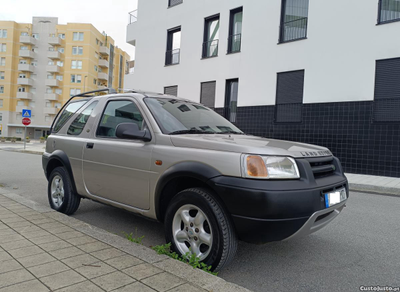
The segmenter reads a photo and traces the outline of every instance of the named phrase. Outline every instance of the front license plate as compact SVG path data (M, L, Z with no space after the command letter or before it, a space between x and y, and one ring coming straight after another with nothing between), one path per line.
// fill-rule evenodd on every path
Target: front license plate
M326 209L341 202L347 199L347 193L345 188L341 188L343 189L336 190L335 192L326 193L325 196Z

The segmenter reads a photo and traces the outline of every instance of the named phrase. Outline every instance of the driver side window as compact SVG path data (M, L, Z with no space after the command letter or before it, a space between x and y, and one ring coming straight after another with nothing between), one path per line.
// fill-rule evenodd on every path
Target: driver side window
M119 124L124 123L136 123L141 131L146 127L143 117L135 103L131 101L123 100L119 100L117 101L109 101L102 116L97 130L97 136L99 137L116 138L116 129Z

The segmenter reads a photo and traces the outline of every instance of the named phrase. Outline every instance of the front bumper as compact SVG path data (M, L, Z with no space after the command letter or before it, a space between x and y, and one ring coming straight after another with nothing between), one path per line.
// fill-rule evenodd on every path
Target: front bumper
M346 188L348 197L349 193L347 178L341 173L336 173L330 176L319 179L304 177L298 180L254 180L221 176L210 179L209 184L222 200L232 218L237 234L241 240L253 243L262 243L292 239L306 235L321 229L334 219L343 209L348 199L330 208L325 208L325 193L342 188Z

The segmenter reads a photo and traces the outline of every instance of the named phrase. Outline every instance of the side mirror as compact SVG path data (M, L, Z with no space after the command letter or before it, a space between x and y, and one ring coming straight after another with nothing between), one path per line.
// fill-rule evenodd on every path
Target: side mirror
M135 123L122 123L117 126L116 131L116 137L122 139L133 139L145 141L151 141L151 136L149 131L147 130L140 131L138 125Z

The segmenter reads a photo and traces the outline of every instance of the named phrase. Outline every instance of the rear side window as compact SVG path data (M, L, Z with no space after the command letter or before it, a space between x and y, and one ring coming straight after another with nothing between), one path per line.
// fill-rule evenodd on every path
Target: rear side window
M95 101L88 106L86 108L83 112L79 114L77 118L72 122L67 132L68 135L80 135L82 132L93 110L96 106L98 102L99 101Z
M122 123L136 123L141 131L145 127L145 123L143 117L138 108L133 102L129 101L110 101L107 105L100 122L97 132L97 137L104 137L115 138L116 136L115 134L117 126Z
M54 127L54 132L58 132L69 119L72 115L76 113L83 105L87 103L87 100L83 100L81 101L77 101L69 104L64 110L61 114L56 123Z

